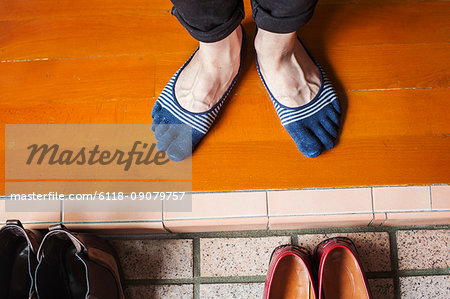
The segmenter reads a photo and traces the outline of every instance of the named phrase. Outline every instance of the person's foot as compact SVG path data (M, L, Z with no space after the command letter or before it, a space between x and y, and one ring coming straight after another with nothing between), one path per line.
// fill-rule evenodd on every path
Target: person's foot
M341 109L337 96L330 82L322 71L310 56L299 40L295 32L287 34L278 34L259 29L255 39L256 58L257 68L264 85L268 91L282 124L294 141L298 149L306 156L312 158L319 156L324 150L328 150L334 147L339 131Z
M255 38L255 47L257 54L260 70L268 87L276 99L282 104L288 107L298 107L306 104L312 100L319 90L321 82L319 72L317 67L299 41L296 32L285 34L279 34L266 31L258 28L258 32Z
M165 151L170 159L174 161L182 161L191 155L193 151L210 129L222 106L226 97L236 81L239 72L245 45L245 33L241 25L236 30L223 40L215 43L200 43L199 48L189 59L174 75L169 81L154 104L152 112L153 122L151 128L157 140L156 148L160 151Z
M178 79L175 86L175 94L179 104L185 109L191 112L198 113L204 112L212 108L220 99L230 85L239 70L242 35L241 25L223 40L212 43L206 43L200 42L199 49L187 66L183 70Z

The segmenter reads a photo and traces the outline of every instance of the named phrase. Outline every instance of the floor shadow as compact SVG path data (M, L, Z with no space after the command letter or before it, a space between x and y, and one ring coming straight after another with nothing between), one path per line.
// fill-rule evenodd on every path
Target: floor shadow
M255 30L255 24L252 20L246 19L245 19L242 24L246 33L247 37L247 41L244 62L242 70L242 76L240 77L244 77L251 67L255 58L254 40Z
M219 122L223 115L222 111L233 101L233 97L236 93L236 90L241 84L242 79L246 77L247 73L251 70L252 65L255 58L254 42L255 24L253 21L246 19L243 20L242 25L245 31L246 35L246 41L244 55L241 68L240 73L236 82L233 88L230 93L230 98L225 101L222 108L220 113L217 116L211 128L215 127L215 124Z

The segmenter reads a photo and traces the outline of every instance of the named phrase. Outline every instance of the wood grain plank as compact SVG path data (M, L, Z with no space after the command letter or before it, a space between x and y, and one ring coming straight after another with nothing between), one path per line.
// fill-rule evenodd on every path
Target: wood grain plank
M348 110L340 141L336 148L316 159L307 159L300 154L285 130L281 127L269 99L257 95L249 96L233 96L225 107L217 123L193 156L195 191L222 190L352 186L373 185L446 183L450 181L449 163L450 137L450 126L447 115L449 104L448 89L423 89L415 90L352 92L348 94ZM42 104L5 105L0 109L1 131L6 123L137 123L151 123L150 113L154 99L138 99L100 102L73 103L61 102ZM0 140L0 165L4 166L4 134ZM0 169L0 180L4 179L4 170ZM389 104L385 104L386 99L392 99Z
M133 0L129 1L115 0L98 0L94 1L86 0L79 0L75 1L69 0L59 0L56 2L53 0L32 0L28 1L2 0L0 3L0 20L13 20L55 17L82 16L91 15L115 15L119 14L124 15L130 14L137 15L147 14L151 12L160 11L169 11L172 6L170 0Z
M376 137L343 141L332 151L324 154L315 159L309 159L302 156L291 142L256 142L216 143L211 146L200 148L193 158L194 163L193 176L195 190L230 190L253 189L284 189L318 187L362 186L416 184L436 184L441 183L448 184L450 180L450 158L448 154L450 150L450 138L446 136L400 136L396 137Z
M81 102L113 100L135 98L146 98L154 96L155 66L154 56L130 56L61 60L40 61L5 63L0 63L0 73L8 75L0 77L0 106L12 104L17 106L44 103L48 104L56 101L63 102Z
M447 113L450 102L449 94L450 89L431 89L390 90L380 91L356 91L339 95L346 100L344 104L347 108L344 128L341 138L361 138L377 136L426 135L443 135L450 134L450 124ZM19 104L12 102L2 104L0 111L1 124L14 123L55 123L62 124L79 123L84 124L133 123L140 124L151 123L150 113L154 103L155 98L143 98L136 99L118 99L111 101L96 101L74 102L58 101L36 104L32 102L25 101ZM262 97L258 95L237 95L229 98L214 128L208 135L205 143L218 143L230 141L289 141L290 137L282 128L268 96Z
M96 56L146 54L166 51L170 49L177 51L180 47L173 48L173 45L181 45L181 49L187 46L191 46L196 42L184 30L182 26L168 13L158 13L142 17L130 16L97 16L38 19L25 21L6 21L0 22L0 60L23 59L41 59Z
M318 61L323 63L328 74L343 90L373 89L446 87L450 86L450 56L446 54L450 49L450 43L426 43L424 44L392 44L356 46L352 47L344 46L323 50L316 48L311 49Z
M450 2L380 2L376 1L368 3L364 2L351 5L338 3L334 4L318 6L311 21L300 30L300 37L313 41L322 48L331 45L382 44L389 43L406 43L437 42L450 41L450 23L447 18L450 13Z
M354 138L379 137L390 137L395 138L399 136L430 136L437 135L446 136L450 135L450 123L448 120L448 113L450 106L450 89L446 88L440 89L419 89L386 91L352 92L347 92L347 108L343 132L341 136L342 140Z
M13 103L14 105L48 103L56 101L77 102L157 97L168 80L192 52L182 52L174 54L163 54L156 56L128 56L59 60L6 63L0 63L0 73L7 75L0 77L0 106ZM446 87L450 86L449 78L450 58L446 53L450 50L450 44L420 44L412 45L351 46L344 48L335 48L325 52L319 49L310 49L314 56L324 67L340 91L382 89ZM266 96L266 92L255 69L253 50L248 49L242 73L234 93L240 95L257 95Z
M450 124L447 111L450 106L450 89L417 89L416 90L370 91L348 92L346 96L340 94L341 102L345 108L345 114L343 128L340 140L344 141L356 138L408 136L443 135L450 135ZM217 143L254 141L279 142L290 142L291 138L281 125L270 100L268 96L249 95L241 96L237 95L230 99L214 129L205 140L205 146Z
M305 43L314 57L324 68L327 74L334 83L336 88L341 91L358 90L415 88L450 87L450 58L448 54L450 50L450 43L422 44L394 44L335 47L327 49L316 48L313 42L307 40ZM157 56L156 71L156 96L160 92L176 70L185 62L195 48L193 47L190 51L175 53L162 54ZM246 55L242 73L235 92L240 95L256 94L265 95L266 92L256 71L253 49L248 49Z
M110 15L71 17L0 21L0 61L19 59L32 59L110 55L176 52L197 44L168 12L150 13L143 15ZM362 3L357 5L335 4L318 6L314 17L309 24L301 30L301 37L314 42L318 48L327 48L339 45L393 43L411 43L444 42L449 40L449 27L448 16L450 12L449 2L432 1L434 2L402 2ZM433 30L429 30L429 24L433 24ZM247 16L246 23L250 22L250 16Z
M307 159L297 151L291 142L280 142L276 143L260 142L215 143L211 146L201 146L193 158L193 191L213 191L259 189L287 189L321 187L337 187L418 184L450 184L450 158L448 154L450 150L450 140L448 136L400 136L395 138L389 137L383 137L360 139L352 139L342 143L332 152L326 153L315 159ZM4 170L0 175L0 193L4 195ZM0 153L4 156L3 147Z

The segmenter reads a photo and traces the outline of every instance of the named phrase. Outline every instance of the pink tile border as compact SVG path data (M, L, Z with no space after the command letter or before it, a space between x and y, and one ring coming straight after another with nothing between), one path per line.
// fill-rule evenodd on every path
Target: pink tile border
M383 226L413 225L431 225L446 224L450 224L450 211L441 212L439 211L435 211L431 212L416 212L394 213L387 213L387 220L383 224Z
M337 227L358 226L367 226L372 221L373 217L372 213L367 213L365 214L348 214L334 215L312 216L304 216L282 217L269 217L269 222L270 230L294 229L313 228Z
M87 213L75 212L70 213L65 213L63 220L65 222L108 222L127 221L131 222L140 221L162 221L162 212L138 212L134 213L130 212L91 212Z
M235 217L239 218L244 217L267 217L266 191L256 191L254 192L237 192L215 193L198 193L192 195L192 212L164 212L164 219L171 220L204 219L202 218L216 218Z
M163 221L166 228L173 232L179 233L184 232L204 232L227 231L261 230L267 229L268 223L268 217L253 217L251 218L235 218L213 219L205 219L183 220L173 220Z
M54 202L56 210L57 209L60 211L46 212L9 212L5 210L5 204L6 204L5 200L0 200L0 222L4 223L9 219L19 219L23 223L27 223L32 222L32 228L44 228L48 227L49 223L59 222L61 218L61 213L60 202Z
M257 230L266 229L268 221L267 215L266 192L262 191L254 192L238 192L216 193L198 193L192 195L192 212L164 212L164 224L171 232L204 232L234 230Z
M436 224L450 224L450 186L438 185L440 186L397 186L292 190L266 191L248 191L205 193L194 193L192 198L193 206L192 212L141 212L137 213L107 212L64 212L24 213L5 212L5 201L0 201L0 223L10 219L20 219L28 228L44 228L63 219L64 223L70 228L78 230L100 231L104 233L124 233L209 232L216 231L269 230L356 226L382 226Z
M117 222L119 223L109 222L102 223L96 222L74 223L64 223L67 228L71 230L82 231L86 230L86 231L103 233L124 234L152 233L167 233L163 226L162 221L152 221L150 222Z
M450 210L450 186L431 186L432 205L432 209L435 210Z
M390 187L373 187L373 195L374 211L377 212L411 211L430 211L431 209L430 186L394 186Z
M113 212L64 212L63 219L64 222L105 222L128 221L162 221L162 212L124 212L115 211Z
M286 216L293 215L324 214L353 213L372 213L372 209L371 188L345 188L341 189L313 189L303 190L281 191L269 191L268 196L269 216Z

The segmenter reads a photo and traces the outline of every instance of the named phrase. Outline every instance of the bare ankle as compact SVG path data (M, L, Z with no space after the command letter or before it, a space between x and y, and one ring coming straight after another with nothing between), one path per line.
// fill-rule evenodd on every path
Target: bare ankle
M271 59L280 60L287 57L291 57L294 52L296 41L297 36L295 32L284 34L273 33L262 29L258 29L258 32L255 38L255 49L258 55L258 56L262 56L271 57Z
M240 59L240 53L242 38L242 31L240 26L224 39L213 43L208 43L200 42L200 49L204 58L210 62L224 61L231 62Z

